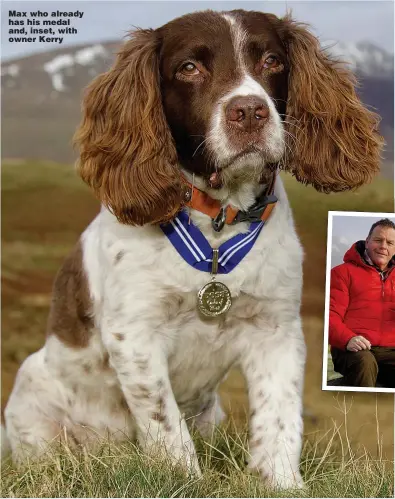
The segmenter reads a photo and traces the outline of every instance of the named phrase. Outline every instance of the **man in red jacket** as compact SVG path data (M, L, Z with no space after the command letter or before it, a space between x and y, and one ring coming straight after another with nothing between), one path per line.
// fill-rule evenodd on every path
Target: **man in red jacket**
M378 380L385 387L395 387L395 223L388 219L383 219L372 225L366 241L357 241L344 255L344 263L332 269L331 276L329 330L329 340L335 370L344 376L344 386L375 387Z

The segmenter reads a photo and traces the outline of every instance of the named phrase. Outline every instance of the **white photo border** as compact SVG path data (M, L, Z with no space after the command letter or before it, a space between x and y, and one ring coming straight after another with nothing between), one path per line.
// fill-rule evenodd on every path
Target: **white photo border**
M339 216L350 217L367 217L380 219L383 218L395 218L395 213L369 212L332 211L328 211L327 242L326 269L325 298L324 332L323 358L322 381L322 390L326 391L347 392L385 393L390 393L395 394L395 388L348 387L346 386L328 386L327 381L327 367L329 347L329 309L330 287L332 248L332 237L333 217Z

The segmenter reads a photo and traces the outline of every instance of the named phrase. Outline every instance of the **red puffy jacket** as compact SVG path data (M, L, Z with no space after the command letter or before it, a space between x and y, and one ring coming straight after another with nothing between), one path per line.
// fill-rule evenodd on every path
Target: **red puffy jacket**
M345 349L348 342L353 336L360 335L368 339L373 346L395 347L395 284L394 259L390 261L391 266L387 273L387 277L383 281L378 270L364 261L362 257L365 249L365 241L357 241L346 253L344 257L344 263L332 269L331 274L330 301L329 330L329 342L332 347Z

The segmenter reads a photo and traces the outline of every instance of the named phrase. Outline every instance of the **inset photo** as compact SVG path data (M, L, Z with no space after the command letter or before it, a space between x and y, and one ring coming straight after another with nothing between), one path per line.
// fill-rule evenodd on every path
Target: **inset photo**
M395 213L333 212L328 213L327 261L323 369L323 390L374 392L384 392L395 393Z

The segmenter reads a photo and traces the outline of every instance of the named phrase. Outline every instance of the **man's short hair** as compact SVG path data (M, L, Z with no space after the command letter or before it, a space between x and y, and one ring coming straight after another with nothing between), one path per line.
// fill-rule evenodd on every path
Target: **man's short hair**
M382 219L376 222L371 226L367 239L370 238L371 235L373 231L377 226L381 226L391 228L395 230L395 223L389 219L387 218L383 219Z

